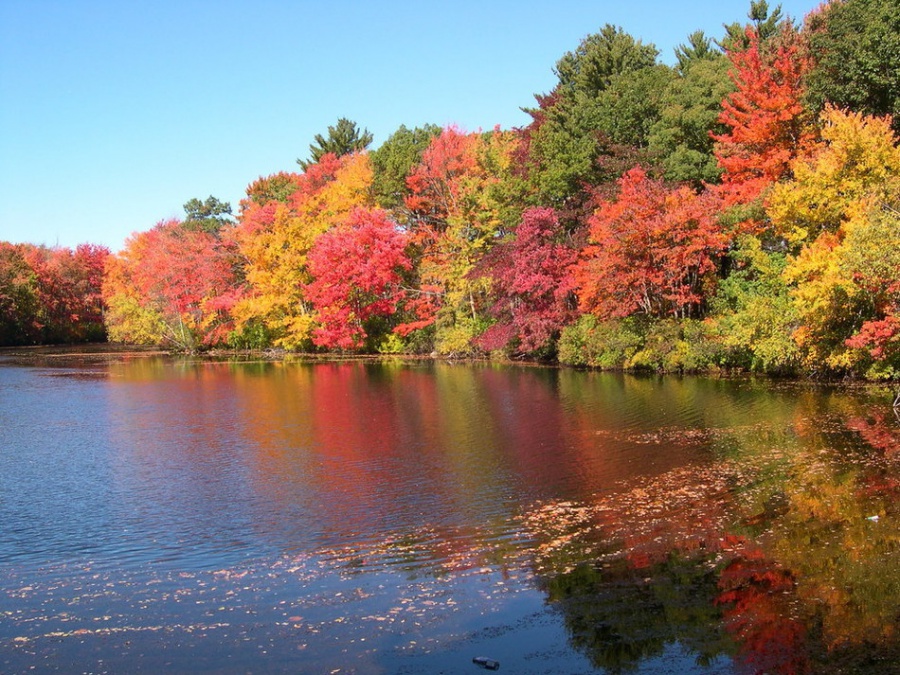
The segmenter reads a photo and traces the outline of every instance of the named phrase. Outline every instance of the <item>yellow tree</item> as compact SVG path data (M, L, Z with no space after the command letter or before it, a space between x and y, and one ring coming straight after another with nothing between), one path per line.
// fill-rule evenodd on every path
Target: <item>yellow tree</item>
M309 346L316 315L306 296L306 287L311 281L307 261L308 254L318 237L344 220L357 207L371 206L372 170L367 153L356 153L339 157L327 154L300 175L281 175L255 182L248 190L249 198L242 203L242 212L236 233L239 249L245 261L246 293L233 310L238 333L246 336L260 331L274 344L291 350ZM276 184L277 190L269 189Z
M827 107L822 116L822 139L808 156L795 160L792 166L793 179L775 187L768 202L768 213L776 230L801 250L789 260L784 275L791 286L800 324L794 336L804 353L808 369L865 370L871 364L862 343L852 342L861 330L892 315L894 303L891 289L900 285L900 266L877 264L877 260L893 259L900 241L894 221L884 215L885 206L900 200L900 148L887 120Z
M821 139L809 154L792 161L793 179L776 185L772 191L767 206L767 212L777 232L795 244L810 242L823 232L839 232L842 223L860 200L873 197L882 199L895 190L900 179L900 154L888 118L876 118L827 106L821 116Z

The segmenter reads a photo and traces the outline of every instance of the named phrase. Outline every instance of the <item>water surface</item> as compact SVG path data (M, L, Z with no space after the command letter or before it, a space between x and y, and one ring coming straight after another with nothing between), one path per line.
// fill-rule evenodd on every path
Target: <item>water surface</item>
M764 381L641 377L550 369L420 362L214 363L147 357L0 365L0 672L89 672L474 672L473 655L500 660L503 671L523 673L682 672L710 673L891 672L898 660L900 425L883 390L852 391Z

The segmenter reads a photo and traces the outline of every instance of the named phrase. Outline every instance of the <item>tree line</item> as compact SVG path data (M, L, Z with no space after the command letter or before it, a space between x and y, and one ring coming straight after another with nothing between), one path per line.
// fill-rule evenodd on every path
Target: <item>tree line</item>
M89 245L74 251L5 243L0 246L0 341L5 344L94 339L105 330L109 340L190 350L214 348L462 355L493 354L597 367L690 370L737 368L762 372L897 377L900 369L900 18L896 0L830 0L797 23L761 0L752 1L746 24L728 24L717 40L695 31L676 51L676 65L663 65L656 48L609 24L558 59L554 90L538 96L523 128L471 132L452 127L399 128L374 151L371 134L344 117L315 139L298 172L282 172L251 181L235 217L229 205L212 198L187 202L185 216L133 234L117 254Z

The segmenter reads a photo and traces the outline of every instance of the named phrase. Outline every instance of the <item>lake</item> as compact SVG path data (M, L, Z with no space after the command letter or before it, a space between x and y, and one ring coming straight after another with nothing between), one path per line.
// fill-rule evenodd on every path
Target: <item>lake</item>
M842 388L766 380L639 376L530 367L421 361L215 362L148 356L71 356L66 359L0 359L0 672L184 673L462 673L482 670L472 659L484 655L511 673L900 673L900 426L887 388Z

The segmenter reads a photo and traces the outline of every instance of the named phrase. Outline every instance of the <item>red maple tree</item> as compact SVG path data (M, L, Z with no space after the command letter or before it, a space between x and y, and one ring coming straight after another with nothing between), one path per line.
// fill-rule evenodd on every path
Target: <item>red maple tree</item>
M497 322L477 339L478 346L488 351L502 348L513 342L517 342L517 349L524 353L535 351L547 345L560 330L575 317L574 282L569 270L577 257L578 250L563 232L556 212L549 208L532 208L525 212L512 240L498 245L488 253L483 266L493 279L494 302L490 311Z
M724 100L718 121L728 127L728 132L712 136L716 140L715 155L723 171L721 191L726 206L750 203L759 198L770 185L789 174L791 161L809 146L814 137L807 122L802 99L803 93L802 80L809 67L809 61L802 48L799 35L787 25L769 46L761 45L759 36L752 27L747 29L748 47L729 52L728 57L732 64L731 77L737 89Z
M368 336L367 324L372 318L394 315L404 294L400 284L402 271L411 268L404 250L408 239L382 209L357 208L351 212L345 224L325 233L318 238L309 254L309 270L314 280L305 288L307 297L317 311L317 318L320 325L313 333L313 343L327 348L356 349L362 346Z
M649 178L643 169L633 168L619 180L620 191L617 200L603 202L589 222L590 240L573 269L581 309L604 319L623 317L638 313L656 316L688 317L697 314L713 281L717 258L725 249L727 241L717 220L718 198L708 191L696 195L688 186L670 190L661 181Z

